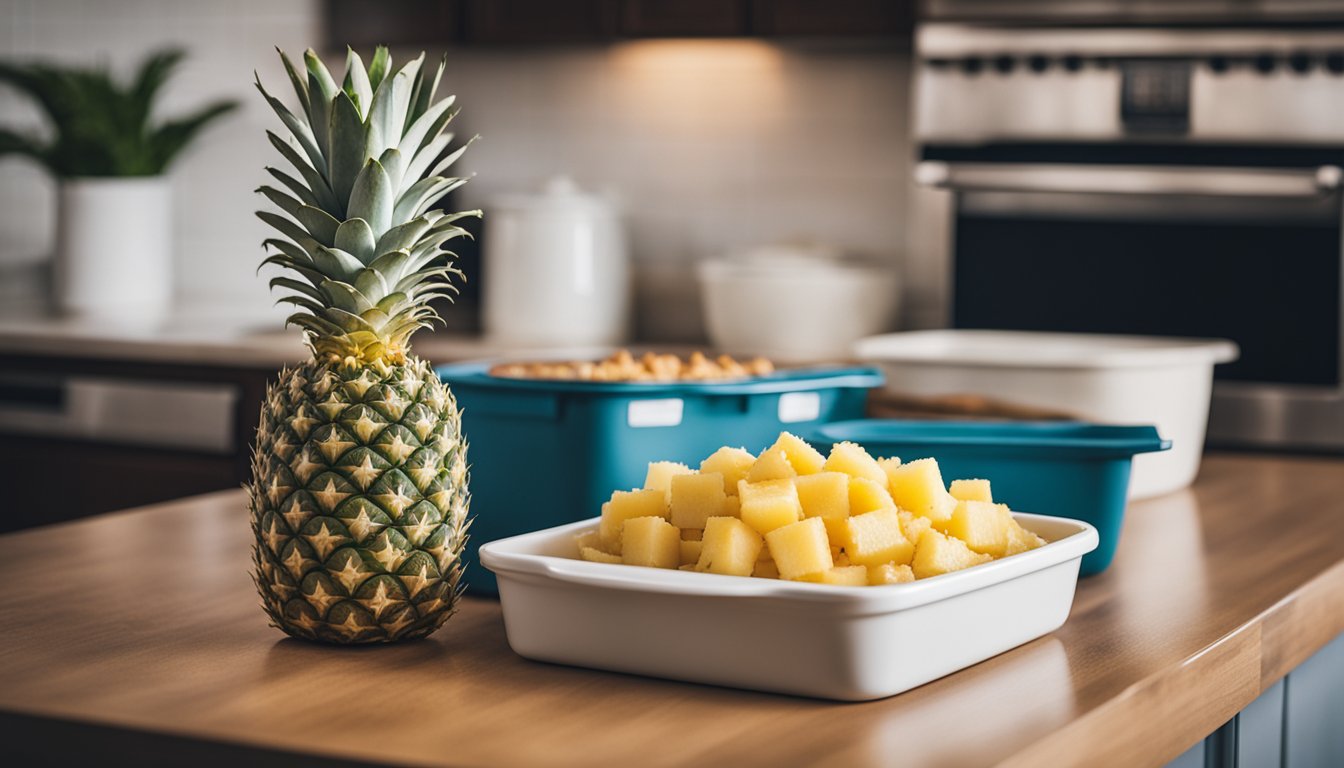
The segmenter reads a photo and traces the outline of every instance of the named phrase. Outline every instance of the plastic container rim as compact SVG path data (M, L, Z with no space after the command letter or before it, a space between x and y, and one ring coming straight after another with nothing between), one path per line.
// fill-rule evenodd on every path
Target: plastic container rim
M866 337L855 343L853 349L856 356L868 362L938 364L952 366L1020 369L1089 370L1097 369L1177 367L1207 365L1230 362L1239 357L1239 348L1232 340L1100 334L1085 334L969 329L906 332ZM990 342L1012 340L1012 345L999 350L958 348L959 341ZM1023 355L1023 342L1028 336L1043 350L1057 349L1053 354ZM1063 358L1061 348L1072 355Z
M642 396L660 394L744 395L782 393L812 388L873 388L882 385L885 379L880 369L872 366L844 366L785 369L763 376L717 381L623 382L595 382L570 380L514 378L489 375L488 370L492 363L479 361L438 366L434 369L439 378L451 385L470 385L524 391L582 393L599 395L626 394Z

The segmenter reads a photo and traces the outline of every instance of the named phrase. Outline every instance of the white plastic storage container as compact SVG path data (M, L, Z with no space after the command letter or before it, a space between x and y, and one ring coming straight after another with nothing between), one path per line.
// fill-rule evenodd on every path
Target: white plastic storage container
M895 695L1003 652L1057 629L1069 615L1082 556L1097 546L1097 533L1089 524L1067 519L1019 514L1017 520L1051 542L1041 548L966 570L905 584L875 587L845 587L586 562L576 559L575 535L597 527L595 519L488 543L480 551L481 563L496 573L509 644L518 654L531 659L695 682L848 701L870 700Z
M1200 463L1208 417L1214 364L1236 360L1239 348L1228 340L969 330L942 330L890 334L863 339L854 346L857 357L880 364L887 378L886 389L917 396L976 394L1018 404L1067 412L1101 424L1154 424L1163 438L1173 441L1171 451L1135 456L1129 498L1146 498L1186 487L1194 480Z

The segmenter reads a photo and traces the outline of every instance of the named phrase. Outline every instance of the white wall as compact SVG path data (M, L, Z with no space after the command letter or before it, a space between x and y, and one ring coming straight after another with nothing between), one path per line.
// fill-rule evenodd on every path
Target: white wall
M659 338L694 337L700 332L692 265L697 260L739 247L793 238L818 240L878 258L899 259L905 235L903 223L910 168L907 109L908 56L892 50L805 46L782 47L748 40L636 41L610 47L534 52L468 50L451 53L444 85L460 97L459 132L484 136L464 157L463 165L479 175L465 187L465 201L487 207L491 193L535 187L553 173L573 173L584 186L617 189L625 203L634 257L640 274L643 335Z
M462 162L479 176L464 188L464 204L486 206L493 193L534 187L554 173L571 173L584 186L618 190L627 211L634 257L643 276L644 328L664 338L698 334L692 262L733 248L788 238L811 238L882 258L899 259L904 246L909 163L906 54L880 48L782 46L740 41L649 41L608 46L542 50L461 50L451 53L444 88L460 97L459 134L484 136ZM167 90L164 108L170 111L227 94L244 100L246 111L209 131L173 170L178 196L179 298L198 312L217 306L244 313L266 313L270 304L261 281L253 275L266 228L252 217L263 165L274 162L262 132L275 122L250 86L252 67L280 93L286 84L271 46L298 52L319 34L316 0L220 0L208 3L165 0L10 0L0 5L0 57L50 56L79 61L107 60L122 69L160 43L187 45L192 55ZM42 257L50 250L53 186L39 171L16 160L0 161L0 266ZM10 94L0 94L3 115L31 119Z
M113 71L125 73L151 51L167 45L184 46L190 54L164 90L160 109L168 116L225 96L241 100L244 107L208 128L172 167L175 196L175 241L178 249L177 302L192 314L262 322L284 314L273 307L263 280L254 274L267 228L251 214L262 200L251 192L266 178L262 168L274 159L263 133L275 120L252 86L253 68L267 81L279 84L286 79L272 46L299 52L318 39L318 0L3 0L0 4L0 58L25 60L38 58L112 66ZM27 161L11 158L0 161L0 264L12 278L15 264L47 259L54 223L54 182ZM35 109L7 88L0 88L0 112L6 124L40 125Z

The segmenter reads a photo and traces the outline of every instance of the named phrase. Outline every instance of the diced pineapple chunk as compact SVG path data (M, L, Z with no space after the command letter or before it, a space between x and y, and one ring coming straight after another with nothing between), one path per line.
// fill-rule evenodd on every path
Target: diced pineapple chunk
M681 542L678 529L660 517L640 517L626 520L623 527L622 538L622 562L629 565L674 569L680 565Z
M869 582L868 568L865 566L855 565L853 566L836 566L826 571L799 577L798 581L802 581L841 586L868 586Z
M737 518L728 517L713 517L706 521L700 556L695 570L727 575L750 576L755 569L759 552L763 545L761 535Z
M809 518L774 529L766 534L766 543L782 578L792 579L829 570L834 564L824 524L820 518Z
M610 549L620 545L622 525L627 520L640 517L655 516L667 518L666 491L659 489L647 489L626 492L622 491L614 492L610 501L603 505L599 531L603 545L610 551L620 551Z
M908 564L914 558L915 544L907 539L901 529L899 517L894 507L849 517L845 522L845 532L843 546L850 562L857 565L874 566L885 563Z
M740 517L740 498L736 495L730 495L725 498L725 502L723 508L723 515L731 517Z
M822 519L825 525L830 539L838 541L842 533L844 520L849 516L850 508L849 476L839 472L822 472L817 474L801 475L793 480L795 485L805 518L817 517Z
M901 459L896 457L878 458L877 461L879 466L883 469L884 473L887 477L884 487L890 488L890 479L892 472L902 465Z
M1011 516L1006 506L980 501L958 501L945 532L964 541L971 550L997 557L1003 556L1008 545Z
M913 571L909 565L898 565L891 563L868 567L868 584L873 586L913 582L915 578Z
M666 492L670 491L670 484L672 477L695 472L690 468L682 463L667 461L649 462L644 485L644 489L657 489Z
M717 473L682 474L671 478L670 493L670 522L679 528L686 529L702 529L707 518L715 516L723 516L725 502L727 497L723 489L722 477Z
M601 549L601 539L599 531L595 529L589 530L575 536L575 541L576 547L580 550L586 547L596 548Z
M797 491L792 480L782 479L749 484L744 480L739 486L739 495L741 502L740 514L742 521L761 534L765 534L777 528L798 521L802 516L802 510Z
M580 549L580 558L586 561L613 564L619 564L623 563L623 559L621 555L610 554L594 547L584 547Z
M1046 541L1036 534L1023 528L1017 521L1010 516L1010 524L1008 528L1008 541L1005 549L1004 556L1017 554L1046 545Z
M757 483L772 480L794 478L797 474L784 451L772 448L764 451L746 474L745 479L746 483Z
M911 565L912 571L918 580L963 569L992 560L991 556L973 552L959 539L947 536L933 529L923 531L916 545L916 551Z
M850 479L848 486L849 504L851 516L882 509L896 510L896 506L884 484L877 483L867 478L854 477Z
M701 541L703 538L703 529L681 529L681 539L684 541Z
M889 478L891 495L898 506L921 516L929 518L935 528L942 529L950 519L956 501L946 491L937 462L930 457L904 464L894 469Z
M917 516L912 513L902 509L897 512L900 519L903 533L908 540L912 542L917 542L925 529L929 529L933 525L927 517Z
M788 432L781 432L774 444L767 451L782 450L795 471L799 475L807 475L821 472L826 458L808 443L800 438Z
M769 578L776 579L780 578L778 569L773 560L758 560L753 571L752 576L760 578Z
M754 455L742 448L722 447L701 462L700 467L700 473L718 473L723 477L725 493L731 497L737 494L738 482L744 478L757 459Z
M698 562L703 548L703 541L694 541L682 540L680 543L680 565L694 564Z
M970 501L993 502L990 481L986 479L957 479L952 481L948 489L950 495L961 501Z
M887 475L874 459L860 446L851 442L842 442L834 445L823 466L824 471L839 471L854 477L867 478L880 485L887 485Z

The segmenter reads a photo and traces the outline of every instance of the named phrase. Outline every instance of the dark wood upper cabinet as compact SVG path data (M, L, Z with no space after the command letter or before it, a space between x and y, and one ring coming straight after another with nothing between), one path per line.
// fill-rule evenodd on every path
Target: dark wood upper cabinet
M621 35L631 37L669 37L673 36L704 37L745 36L749 34L748 0L623 0L621 4Z
M910 0L753 0L751 21L754 34L765 37L897 37L908 35L913 28L915 1Z
M600 42L613 38L618 30L619 0L464 0L461 42L472 44L542 44Z
M391 3L380 0L326 0L325 37L329 48L342 50L348 45L363 53L378 45L420 44L455 42L461 40L462 0L397 0Z
M398 45L459 46L587 44L630 39L668 37L757 37L783 39L830 38L883 38L907 41L913 25L916 0L395 0L326 0L327 43L335 49L350 45L363 50L378 44Z

